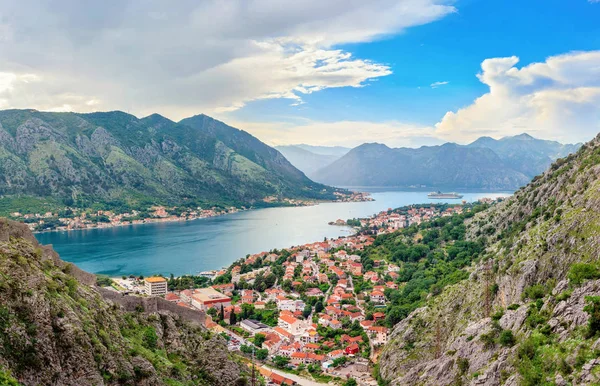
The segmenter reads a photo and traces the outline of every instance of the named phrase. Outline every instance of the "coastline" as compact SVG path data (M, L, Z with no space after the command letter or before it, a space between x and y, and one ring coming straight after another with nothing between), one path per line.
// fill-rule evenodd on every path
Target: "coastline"
M57 232L86 231L88 230L107 229L130 226L143 225L162 223L168 223L185 222L231 215L236 213L256 210L270 208L301 207L306 207L317 206L323 203L337 203L374 201L368 193L361 193L361 199L349 200L334 200L330 201L326 200L319 200L293 205L284 202L279 205L272 205L261 207L239 208L235 208L236 210L226 212L213 215L199 216L191 218L187 217L179 217L177 216L161 218L155 218L151 217L143 220L135 220L135 222L119 223L100 223L106 225L100 226L71 228L69 229L58 228L42 230L37 230L31 229L33 234L39 234Z

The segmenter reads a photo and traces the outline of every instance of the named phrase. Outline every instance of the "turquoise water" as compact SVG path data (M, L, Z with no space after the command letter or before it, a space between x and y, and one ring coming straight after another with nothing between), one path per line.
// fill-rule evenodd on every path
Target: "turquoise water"
M434 202L460 202L460 200L427 200L427 192L394 192L373 192L374 202L344 203L327 203L309 207L272 208L249 211L213 218L183 222L134 225L114 228L45 233L35 235L42 244L52 244L63 260L72 262L89 272L119 276L125 274L195 274L201 271L221 268L249 254L306 243L349 234L350 228L327 225L330 220L366 217L383 210L411 204ZM464 193L464 200L473 201L483 197L506 196L510 193Z

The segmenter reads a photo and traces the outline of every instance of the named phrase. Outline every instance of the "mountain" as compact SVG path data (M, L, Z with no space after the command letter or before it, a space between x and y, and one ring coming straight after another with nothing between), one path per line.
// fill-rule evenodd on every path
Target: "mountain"
M527 176L506 166L495 152L486 148L467 148L451 143L440 146L422 147L417 149L405 148L393 149L381 144L364 144L352 150L343 157L314 174L316 181L325 181L336 186L373 186L406 187L413 185L421 185L443 189L460 188L509 189L524 184L530 180Z
M350 149L339 147L329 147L305 145L289 145L285 146L276 146L275 149L282 153L289 162L310 177L318 170L332 163L340 158L347 153Z
M354 149L336 161L311 175L314 180L337 186L361 186L398 187L423 186L442 189L473 189L508 190L515 189L525 184L535 175L547 167L552 161L577 149L581 145L562 145L557 142L538 140L525 134L496 140L488 137L483 137L468 145L464 146L448 143L438 146L425 146L417 149L407 148L392 148L379 144L364 144Z
M4 385L47 385L186 385L227 386L244 384L243 366L237 363L229 353L224 339L209 332L201 324L206 314L172 304L163 299L124 296L95 286L96 277L62 261L50 247L40 246L25 225L0 219L0 383Z
M120 111L84 114L43 112L32 110L0 110L0 196L26 195L44 199L50 198L63 203L87 206L97 202L129 205L198 203L204 204L247 205L258 203L266 196L277 196L285 198L333 198L332 189L313 182L293 166L278 152L249 134L204 115L200 115L175 122L156 114L140 119Z
M400 275L406 283L401 292L392 294L392 304L386 311L389 318L398 320L378 359L378 370L381 383L392 386L414 384L429 385L591 385L600 383L600 259L597 252L600 239L600 194L598 188L600 173L600 135L569 156L555 161L547 170L509 198L482 211L421 225L418 230L427 241L417 245L423 257L419 262L405 258L411 254L387 249L386 256L401 265ZM378 250L365 252L381 257L384 250L416 239L413 232L404 231L375 242ZM406 291L413 291L412 299L425 299L410 309L402 306L408 296ZM442 270L451 266L459 270L446 277ZM416 268L426 270L418 277L411 277Z
M560 142L537 139L525 133L520 135L509 137L505 137L499 140L488 137L482 137L467 146L472 147L482 147L492 149L504 161L507 166L519 171L532 178L537 175L544 172L551 163L555 160L566 156L576 151L582 144L561 144Z

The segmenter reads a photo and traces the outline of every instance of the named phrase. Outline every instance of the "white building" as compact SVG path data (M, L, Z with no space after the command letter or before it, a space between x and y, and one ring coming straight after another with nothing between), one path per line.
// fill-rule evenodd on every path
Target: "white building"
M145 279L145 293L150 296L161 296L166 295L167 291L167 280L162 277L150 277Z

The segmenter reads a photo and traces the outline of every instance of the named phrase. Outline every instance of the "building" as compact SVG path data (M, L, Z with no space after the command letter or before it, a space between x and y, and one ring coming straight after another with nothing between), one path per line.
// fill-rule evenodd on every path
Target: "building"
M191 302L193 306L197 308L205 311L210 308L220 308L221 306L226 307L231 306L231 299L227 296L219 292L212 288L208 287L209 288L196 289L193 294L191 298Z
M270 331L270 327L258 321L250 319L246 319L240 322L240 327L251 334L252 335L254 335L258 333L262 333L265 334Z
M145 279L145 293L150 296L162 296L167 294L167 280L162 277L150 277Z

